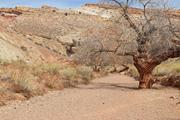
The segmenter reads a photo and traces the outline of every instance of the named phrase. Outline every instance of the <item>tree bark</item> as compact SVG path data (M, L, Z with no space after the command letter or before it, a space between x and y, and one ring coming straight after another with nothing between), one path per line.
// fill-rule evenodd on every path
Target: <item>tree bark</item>
M170 58L173 58L180 57L180 47L173 47L175 48L171 48L167 51L166 51L163 53L159 55L154 56L150 58L142 56L140 55L142 54L136 55L134 55L133 58L134 64L138 71L140 75L139 80L139 88L142 89L148 89L152 88L152 84L153 85L155 81L154 82L154 78L152 74L153 69L158 65L167 60Z
M140 76L139 79L139 89L151 89L154 83L154 78L152 74L153 70L158 64L155 63L150 60L146 59L147 60L138 57L134 57L134 64L138 71Z
M151 89L154 83L154 81L153 77L152 72L148 73L140 73L139 85L139 89Z

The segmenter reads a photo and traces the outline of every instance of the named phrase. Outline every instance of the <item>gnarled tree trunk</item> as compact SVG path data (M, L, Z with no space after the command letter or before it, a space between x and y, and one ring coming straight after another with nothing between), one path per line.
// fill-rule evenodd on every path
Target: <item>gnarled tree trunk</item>
M138 71L140 76L139 79L139 89L148 89L152 88L152 87L154 83L154 78L152 74L153 70L158 64L156 64L150 60L146 59L143 59L138 57L134 57L134 64Z
M134 56L133 58L135 67L136 67L140 75L139 80L139 88L142 89L148 89L152 88L153 85L155 81L154 80L153 74L152 73L155 67L165 61L169 59L169 58L173 58L180 57L180 47L175 47L172 49L170 49L161 54L150 58L144 57L144 58L141 56Z
M154 80L153 77L152 72L147 72L149 73L140 73L139 85L139 89L148 89L152 88L153 84L154 84Z

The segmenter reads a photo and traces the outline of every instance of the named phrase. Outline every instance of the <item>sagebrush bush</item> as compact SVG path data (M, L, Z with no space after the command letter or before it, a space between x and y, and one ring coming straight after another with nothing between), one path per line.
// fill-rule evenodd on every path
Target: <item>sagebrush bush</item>
M37 78L27 71L23 70L12 70L14 71L10 71L10 81L18 87L19 87L20 91L18 92L21 92L28 93L32 95L36 95L41 94L42 89L41 91L40 87L41 88L37 81Z
M172 74L177 75L175 74L180 74L180 61L167 61L169 62L165 62L156 67L154 71L153 72L154 75L159 76L163 76L168 74Z
M42 64L38 66L35 66L33 69L33 73L34 75L38 75L42 73L47 73L55 75L55 74L59 74L59 69L60 71L61 67L59 64Z
M75 80L77 77L77 72L75 68L69 67L68 68L60 70L60 74L62 75L64 79L71 80Z
M89 82L92 78L93 77L92 72L93 74L93 69L90 67L84 66L80 66L78 67L77 68L77 74L81 77L79 78L83 78L82 79L85 84L89 83Z
M77 71L75 68L71 67L67 67L63 69L60 71L60 74L63 78L63 82L65 87L70 87L74 86L79 83Z
M13 61L9 63L5 63L1 64L1 79L3 79L5 80L4 83L6 82L6 86L7 88L12 90L12 92L18 93L22 93L28 95L27 97L33 96L35 95L39 95L43 93L43 90L39 83L37 82L37 78L32 74L32 70L31 66L27 65L25 62L21 61Z

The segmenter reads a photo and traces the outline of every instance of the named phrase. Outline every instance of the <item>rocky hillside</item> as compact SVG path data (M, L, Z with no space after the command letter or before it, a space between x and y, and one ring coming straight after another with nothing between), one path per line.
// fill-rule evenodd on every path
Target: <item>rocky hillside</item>
M119 8L119 6L104 5L92 4L85 4L85 5L78 9L76 10L86 14L100 16L104 18L109 19L118 15L119 15L120 12L121 14L121 8ZM128 14L129 12L132 16L136 16L143 15L143 11L141 9L137 8L129 8L128 10ZM180 10L173 10L168 12L170 13L168 14L171 14L173 17L180 18Z
M16 7L17 8L1 8L0 11L0 60L17 60L21 59L29 63L36 63L59 62L66 61L69 55L73 54L76 50L76 46L78 46L79 42L84 40L89 32L97 30L104 30L109 28L109 27L113 28L114 33L111 33L107 35L113 34L114 35L118 27L112 22L110 18L119 14L119 9L115 7L103 6L92 4L88 4L78 9L73 9L65 10L59 9L52 7L47 6L43 6L40 8ZM135 16L141 14L141 10L133 8L129 11ZM179 12L176 13L175 16L179 16Z
M34 9L32 8L19 7L7 9L0 9L0 48L1 46L0 53L0 59L5 60L14 60L21 59L31 63L36 62L52 62L60 60L65 57L69 54L73 52L75 46L76 46L77 42L83 39L81 34L88 29L99 27L107 27L110 22L98 16L94 16L86 14L72 10L59 10L59 9L46 6L42 6L44 7Z

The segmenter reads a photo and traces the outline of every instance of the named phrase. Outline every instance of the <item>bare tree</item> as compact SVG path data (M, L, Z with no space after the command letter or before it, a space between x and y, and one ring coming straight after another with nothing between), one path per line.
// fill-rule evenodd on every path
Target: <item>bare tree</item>
M123 71L123 70L127 70L128 67L125 65L128 63L132 63L132 59L128 57L130 56L125 57L120 56L111 52L99 52L103 45L104 50L107 49L105 50L113 51L114 49L118 44L119 38L123 37L122 36L122 34L121 30L119 30L114 26L110 26L106 28L95 28L87 30L85 36L83 43L82 41L73 59L80 63L83 64L89 65L93 67L95 71L99 71L103 70L107 67L113 68L115 69L121 67L122 67L122 73ZM119 70L115 71L113 72L119 72ZM124 46L127 47L128 47L128 45ZM125 49L124 47L123 49Z
M140 75L139 82L139 88L141 89L152 88L153 83L154 85L155 78L152 74L153 69L158 65L170 58L180 57L180 48L179 44L180 36L180 25L177 23L180 23L179 18L175 18L171 15L172 11L166 8L166 2L162 0L103 0L103 4L114 5L118 6L121 10L120 20L116 20L125 26L120 37L117 41L118 43L114 49L107 49L102 42L98 42L98 49L96 48L92 49L91 51L94 56L100 53L112 53L121 56L126 56L124 55L132 56L134 64L138 71ZM130 5L134 2L143 5L142 13L138 20L134 18L130 13L129 15ZM128 50L124 49L128 42L131 42L129 47L134 49ZM121 22L122 18L124 21L124 23ZM129 41L129 36L131 37Z

